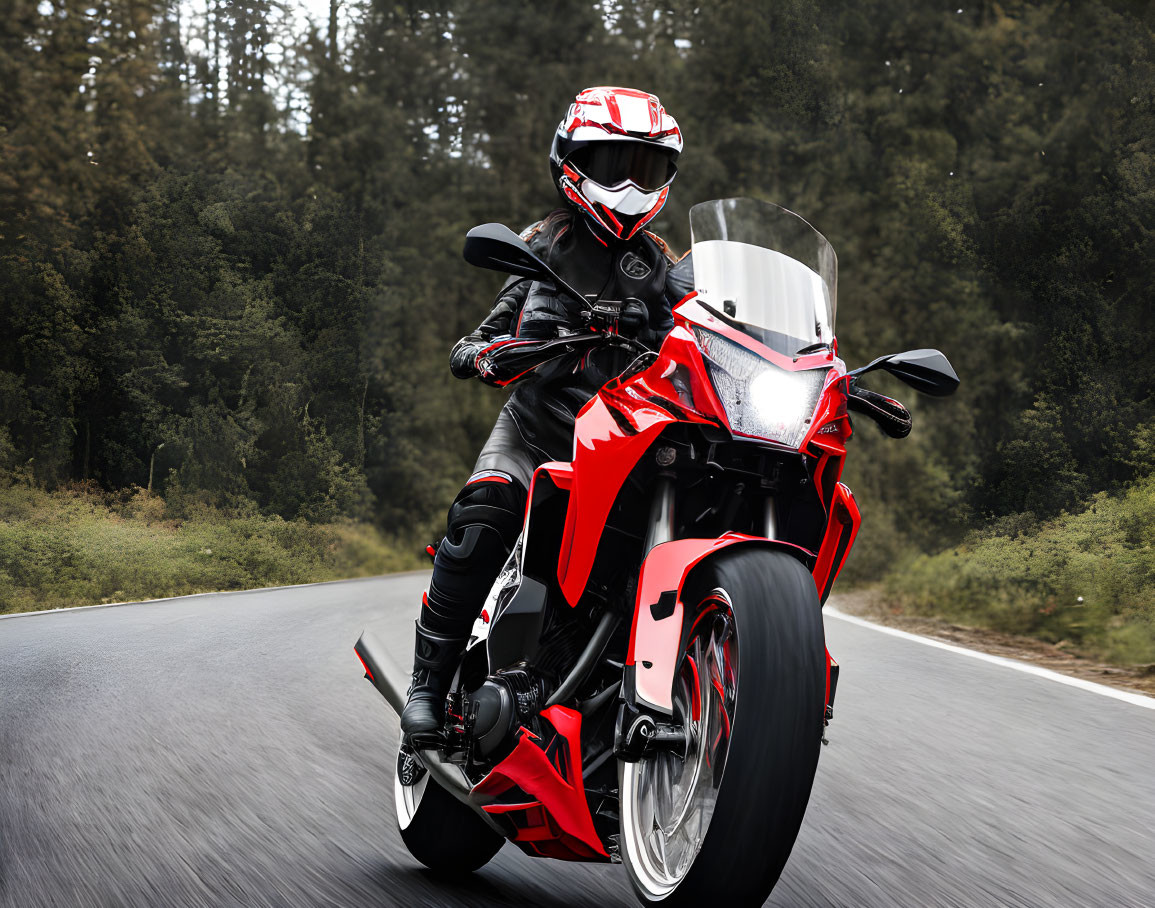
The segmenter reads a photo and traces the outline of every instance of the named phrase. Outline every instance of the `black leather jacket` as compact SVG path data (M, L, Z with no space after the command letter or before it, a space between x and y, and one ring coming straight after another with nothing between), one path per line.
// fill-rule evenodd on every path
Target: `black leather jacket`
M649 321L637 332L637 339L655 351L673 326L672 307L693 289L693 273L690 255L676 261L663 240L644 231L629 242L607 245L589 228L586 219L561 210L522 232L523 239L568 283L584 295L607 301L639 300L646 308ZM608 346L551 361L517 383L506 406L526 444L543 458L567 460L572 456L573 425L577 413L607 380L619 374L634 357L630 352ZM455 344L450 358L452 373L461 379L476 376L477 353L506 339L551 338L589 330L579 303L559 294L553 284L512 278L498 295L494 308L475 330Z

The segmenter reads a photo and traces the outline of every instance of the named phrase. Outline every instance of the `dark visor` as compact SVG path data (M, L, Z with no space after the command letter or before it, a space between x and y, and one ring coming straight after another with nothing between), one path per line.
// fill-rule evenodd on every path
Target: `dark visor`
M617 141L595 143L575 151L569 159L579 172L603 186L612 187L629 180L644 190L657 190L668 184L674 177L677 171L675 164L677 153L671 149L661 148L637 142Z

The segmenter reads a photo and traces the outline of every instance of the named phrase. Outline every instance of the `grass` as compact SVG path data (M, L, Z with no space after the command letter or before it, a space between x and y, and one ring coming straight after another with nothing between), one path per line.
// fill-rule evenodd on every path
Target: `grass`
M206 506L184 507L176 517L162 498L137 489L109 495L84 486L50 493L18 484L0 490L0 614L5 613L329 580L372 575L423 566L416 554L409 554L368 524L349 522L314 524L255 514L236 515Z
M416 553L367 524L351 522L314 524L251 513L232 513L186 501L170 503L136 488L111 495L83 485L50 493L18 484L0 488L0 613L4 613L365 576L425 566ZM1041 523L1022 515L976 532L963 545L938 554L908 559L884 581L887 604L896 613L944 618L961 624L1026 635L1066 645L1083 654L1126 665L1155 663L1155 479L1152 475L1118 496L1097 495L1083 511Z
M884 588L892 609L899 613L941 617L963 624L1028 635L1069 646L1080 653L1123 665L1155 664L1155 479L1155 475L1135 483L1123 495L1098 494L1083 511L1039 524L1023 515L972 535L965 544L937 555L918 557L888 578Z

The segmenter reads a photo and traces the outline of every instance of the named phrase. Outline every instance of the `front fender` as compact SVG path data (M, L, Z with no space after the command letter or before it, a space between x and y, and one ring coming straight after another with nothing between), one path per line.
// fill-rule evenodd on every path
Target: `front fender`
M642 566L632 624L623 691L624 698L668 715L673 711L672 688L679 655L685 609L681 597L687 578L697 565L721 551L736 545L757 545L787 552L811 569L814 562L814 555L804 548L787 542L731 532L714 539L693 538L675 540L657 545L648 554Z

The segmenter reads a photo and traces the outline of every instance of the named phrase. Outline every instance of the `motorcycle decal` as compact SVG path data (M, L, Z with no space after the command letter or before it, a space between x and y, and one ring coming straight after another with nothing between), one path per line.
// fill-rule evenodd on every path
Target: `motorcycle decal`
M613 405L607 404L607 409L610 415L614 420L620 430L627 436L632 436L638 433L630 423L625 413L620 409Z

